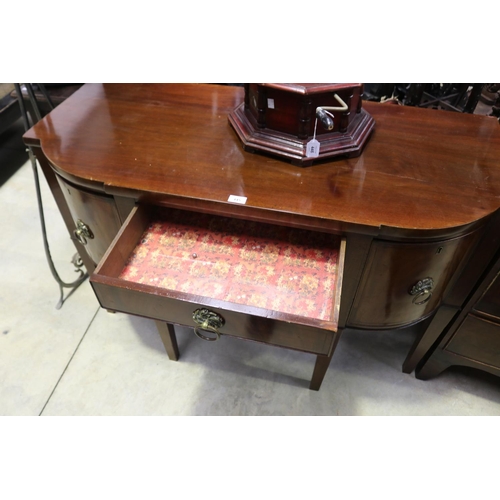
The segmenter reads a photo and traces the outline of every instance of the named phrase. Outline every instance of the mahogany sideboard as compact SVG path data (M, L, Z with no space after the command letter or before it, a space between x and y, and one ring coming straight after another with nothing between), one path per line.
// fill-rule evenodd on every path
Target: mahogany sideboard
M204 84L86 84L25 134L25 143L33 148L73 240L91 276L91 283L103 308L155 319L170 360L179 358L174 324L191 326L201 339L212 340L227 335L316 354L310 389L319 389L342 331L350 328L376 330L399 329L418 324L420 330L402 368L410 373L440 341L484 280L500 247L500 128L494 118L367 102L363 105L375 121L375 128L360 157L340 158L301 168L276 157L245 152L227 117L243 101L243 88ZM210 282L215 272L222 282ZM208 267L213 273L203 282Z

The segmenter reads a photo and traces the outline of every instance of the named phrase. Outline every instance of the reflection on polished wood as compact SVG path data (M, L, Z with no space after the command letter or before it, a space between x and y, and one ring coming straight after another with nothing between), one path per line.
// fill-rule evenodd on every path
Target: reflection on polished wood
M500 145L500 130L494 118L366 102L363 107L376 119L376 128L362 155L358 158L333 160L304 170L282 160L245 152L228 122L228 113L243 101L243 89L213 85L114 85L93 84L84 86L25 135L26 143L42 146L45 154L61 175L113 192L129 190L169 196L171 201L185 197L195 200L198 208L209 208L222 213L243 212L242 208L226 203L230 194L248 197L245 211L266 219L298 217L310 226L356 227L357 231L379 232L379 228L396 228L418 236L417 231L430 230L441 232L448 228L463 226L489 215L499 207L500 171L498 164Z

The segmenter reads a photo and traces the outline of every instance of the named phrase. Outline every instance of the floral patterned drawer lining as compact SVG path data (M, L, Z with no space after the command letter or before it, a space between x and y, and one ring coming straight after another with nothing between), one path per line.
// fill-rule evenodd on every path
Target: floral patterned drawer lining
M234 219L195 213L171 210L168 221L161 217L153 218L127 262L120 275L121 279L212 298L234 303L243 304L320 320L331 320L335 294L340 241L338 237L332 235Z

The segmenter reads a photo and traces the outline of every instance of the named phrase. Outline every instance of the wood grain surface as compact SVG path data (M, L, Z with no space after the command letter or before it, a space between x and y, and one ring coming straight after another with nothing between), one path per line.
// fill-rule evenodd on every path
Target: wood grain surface
M145 192L173 201L188 198L201 209L209 207L221 213L236 213L239 209L227 202L229 195L247 196L245 215L274 213L310 221L313 226L326 225L335 220L338 229L357 227L360 232L380 232L387 228L412 234L425 234L468 225L491 214L500 206L500 128L495 118L367 102L363 106L376 120L375 130L362 155L358 158L333 160L307 168L296 167L282 160L246 152L228 122L228 113L244 100L243 88L214 85L192 84L87 84L24 135L28 144L41 146L46 156L63 177L93 184L114 194Z

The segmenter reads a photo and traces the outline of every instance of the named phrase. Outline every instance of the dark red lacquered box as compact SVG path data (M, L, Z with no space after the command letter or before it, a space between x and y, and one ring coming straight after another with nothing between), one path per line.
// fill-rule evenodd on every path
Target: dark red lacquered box
M359 155L368 139L375 123L372 117L362 107L363 84L321 84L315 83L297 84L253 83L245 85L245 101L229 114L229 120L243 144L245 150L253 152L265 152L285 158L300 166L310 166L314 161L344 155L351 157Z

